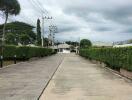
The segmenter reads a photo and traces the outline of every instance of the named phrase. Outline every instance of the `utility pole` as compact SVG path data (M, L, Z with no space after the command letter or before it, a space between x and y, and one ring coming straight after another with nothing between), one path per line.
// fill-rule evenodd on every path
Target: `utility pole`
M52 44L52 33L51 35L52 31L50 27L49 25L49 33L50 31L49 36L49 44L53 45Z
M50 27L49 25L49 29L51 36L52 34L52 44L54 47L55 42L54 44L55 40L55 34L57 31L57 26L51 25ZM53 31L53 35L52 33Z
M46 17L48 16L43 17L42 15L42 32L41 36L42 42L42 47L44 47L44 36L45 38L44 30L45 32L44 27L44 23L45 19L52 19L52 17Z
M44 36L44 17L42 17L42 31L41 36L41 40L42 48L44 45L44 38L43 40Z

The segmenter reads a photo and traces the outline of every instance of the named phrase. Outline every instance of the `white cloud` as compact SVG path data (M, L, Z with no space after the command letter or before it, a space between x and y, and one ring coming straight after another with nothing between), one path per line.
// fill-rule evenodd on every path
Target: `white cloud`
M31 24L36 25L36 20L42 16L40 12L37 10L44 8L49 11L49 15L45 10L45 15L53 16L55 21L51 22L45 21L46 31L47 32L48 32L47 27L48 29L49 24L53 23L57 25L59 30L59 33L57 33L56 38L60 40L76 40L80 37L84 38L88 38L92 40L93 41L118 41L132 38L132 32L131 28L132 22L132 1L130 0L19 0L20 3L22 8L21 13L18 17L12 17L15 18L21 21L27 22ZM33 1L37 3L34 5ZM38 4L40 7L37 8Z

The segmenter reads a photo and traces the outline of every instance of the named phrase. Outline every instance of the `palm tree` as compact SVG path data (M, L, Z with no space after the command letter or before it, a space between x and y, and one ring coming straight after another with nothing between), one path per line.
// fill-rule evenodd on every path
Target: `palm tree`
M5 37L5 30L8 18L9 15L16 15L20 13L20 5L18 1L16 0L0 0L0 11L2 11L5 15L5 22L3 28L2 41L2 47L4 45ZM2 50L3 52L3 49Z

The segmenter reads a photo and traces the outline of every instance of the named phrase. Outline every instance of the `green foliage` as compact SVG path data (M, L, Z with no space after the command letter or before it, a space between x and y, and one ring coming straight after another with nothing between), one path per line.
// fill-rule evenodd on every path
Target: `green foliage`
M41 29L40 24L40 20L38 18L37 23L37 44L40 45L41 45Z
M48 38L44 38L43 40L44 44L44 47L48 47L49 42Z
M33 29L34 27L26 23L15 21L17 22L7 23L6 28L6 32L5 36L7 41L5 42L10 45L10 44L15 45L19 43L21 43L21 38L20 40L21 37L26 35L27 36L29 37L29 42L33 44L35 43L36 39L36 35L33 31ZM17 43L11 42L7 42L11 40L7 37L11 37L11 32L14 36L16 36L11 38L15 39ZM0 30L2 30L3 26L4 25L0 25ZM25 42L27 43L27 39Z
M129 42L127 43L132 43L132 39L131 39L127 41Z
M8 33L5 38L6 40L5 39L6 44L11 44L9 45L13 44L17 45L17 43L16 39L15 34L11 33Z
M20 43L23 45L28 45L30 43L30 39L29 35L25 34L21 34L23 35L20 35Z
M81 49L80 51L80 55L87 58L92 59L93 59L106 63L108 65L113 69L120 70L118 69L123 68L129 71L132 71L132 47L128 47L126 48L97 48Z
M79 43L77 42L70 41L66 41L66 44L74 46L79 46Z
M20 60L24 58L25 59L29 59L33 57L42 57L50 55L54 53L54 51L53 50L48 48L34 47L22 46L18 47L16 46L5 46L4 49L4 59L9 59L10 60L14 58L14 55L16 55L18 60Z
M80 47L83 48L88 48L92 46L92 44L90 40L86 39L82 39L80 42Z
M20 5L18 1L16 0L0 0L0 10L6 14L7 14L7 13L11 15L15 15L19 14L20 10Z
M2 11L5 15L5 22L2 29L3 30L2 34L3 33L2 35L3 41L0 41L1 43L2 46L5 42L5 39L6 27L7 22L9 14L10 15L18 15L20 12L20 8L21 10L19 2L16 0L0 0L0 11Z
M7 31L8 29L7 33L10 29L10 31L15 33L19 32L19 34L22 30L22 32L30 30L32 30L34 27L28 24L23 22L15 21L16 22L7 23L6 28ZM0 25L0 29L4 28L3 27L3 25Z

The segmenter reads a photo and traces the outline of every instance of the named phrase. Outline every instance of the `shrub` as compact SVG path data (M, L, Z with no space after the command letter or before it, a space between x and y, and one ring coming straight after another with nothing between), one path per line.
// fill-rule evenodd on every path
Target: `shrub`
M106 63L108 65L113 69L120 70L118 69L123 68L129 71L132 71L132 47L128 47L126 48L97 48L81 49L80 51L80 55L87 58L92 59L93 59Z
M50 55L51 55L55 52L51 49L47 48L35 47L22 46L18 47L20 46L5 46L4 49L4 55L3 53L4 59L9 60L14 59L14 56L15 54L18 60L26 59L26 60L31 58L34 57L42 57Z

